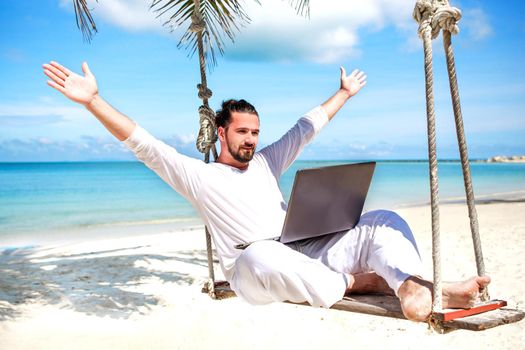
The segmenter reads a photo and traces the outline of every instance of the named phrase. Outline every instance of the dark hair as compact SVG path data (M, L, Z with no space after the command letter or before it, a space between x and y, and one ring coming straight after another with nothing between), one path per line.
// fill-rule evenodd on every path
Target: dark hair
M216 113L215 119L217 128L220 127L226 127L230 124L232 112L250 113L259 116L254 106L249 103L243 99L240 100L230 99L222 102L221 108Z

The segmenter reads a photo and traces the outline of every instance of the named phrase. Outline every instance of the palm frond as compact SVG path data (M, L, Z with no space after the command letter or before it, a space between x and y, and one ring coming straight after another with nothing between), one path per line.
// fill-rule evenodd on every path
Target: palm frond
M89 9L88 9L86 0L73 0L74 8L76 16L76 22L77 26L81 31L83 35L84 40L90 42L93 34L97 32L96 25L92 17Z
M289 0L290 5L294 8L297 14L308 18L310 17L310 9L309 0Z
M250 18L244 10L240 0L200 0L200 13L205 23L205 28L202 34L205 58L211 67L217 63L217 53L223 55L225 46L223 35L233 42L237 33L241 28L250 23ZM156 12L157 16L163 16L169 13L169 17L163 25L171 26L172 30L185 26L189 29L192 15L196 12L195 4L194 0L153 0L151 6L152 10ZM191 57L197 50L197 42L198 34L187 30L180 39L178 46L189 50ZM309 17L309 0L288 0L289 3L296 11L300 15ZM256 3L261 4L260 0L254 0Z
M200 0L200 13L206 25L202 35L205 57L210 66L215 66L217 53L223 55L225 44L222 36L226 35L233 43L236 35L240 28L250 23L250 19L242 6L243 0ZM192 16L196 12L194 0L151 0L150 8L160 17L165 15L169 16L164 25L169 26L173 30L186 25L187 29L180 39L178 46L189 50L191 57L196 51L198 34L188 30L192 20ZM87 0L73 0L76 17L77 27L82 31L84 39L89 42L97 29L87 4ZM309 0L287 0L299 15L309 17ZM260 5L261 0L253 0Z
M194 0L153 0L151 8L159 17L167 15L169 16L164 25L171 27L172 30L186 26L188 29L191 24L192 15L200 13L205 24L205 28L202 34L205 58L211 66L216 64L217 53L224 54L224 44L223 35L226 35L233 42L236 32L251 21L243 9L239 0L200 0L200 11L196 11ZM197 51L197 44L198 34L187 30L180 39L178 46L189 50L191 56Z

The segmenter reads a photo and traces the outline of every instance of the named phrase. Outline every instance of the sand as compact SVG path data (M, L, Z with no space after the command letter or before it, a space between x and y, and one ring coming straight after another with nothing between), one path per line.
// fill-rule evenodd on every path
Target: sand
M100 239L71 243L51 244L39 247L11 249L0 252L0 349L209 349L213 348L244 349L349 349L363 347L370 349L441 349L445 348L520 349L525 343L525 321L480 332L456 331L443 335L435 333L422 323L281 303L253 307L237 298L215 301L199 291L207 276L207 268L203 227L111 239ZM486 202L477 206L487 271L493 280L490 289L491 297L507 300L510 307L525 309L524 263L525 243L524 202ZM476 273L466 206L462 204L445 204L440 209L443 259L443 274L447 280L463 279ZM428 278L432 272L430 214L428 205L397 210L411 225L418 241Z

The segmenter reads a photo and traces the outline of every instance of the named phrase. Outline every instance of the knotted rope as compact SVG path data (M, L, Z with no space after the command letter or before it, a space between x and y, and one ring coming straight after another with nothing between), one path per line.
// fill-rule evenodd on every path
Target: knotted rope
M211 98L213 93L212 92L210 89L205 86L201 84L199 84L197 85L198 93L198 97L203 100Z
M442 310L442 288L438 198L437 175L437 162L435 138L435 118L433 92L432 51L431 40L437 37L442 29L448 70L450 87L460 153L472 235L476 259L477 270L479 276L485 275L485 271L478 226L477 215L475 207L466 142L463 125L454 58L451 42L451 34L460 33L457 24L461 17L461 11L456 8L449 6L448 0L419 0L416 4L413 15L414 19L420 24L418 32L423 41L425 61L426 93L427 109L429 156L429 164L431 195L433 264L434 272L433 304L432 311L436 312ZM482 300L488 300L488 293L486 289L482 292Z
M197 34L197 44L199 56L199 62L201 78L201 83L197 85L198 91L198 96L204 103L198 108L200 126L196 144L197 149L205 155L205 162L209 164L210 158L210 149L213 153L214 159L218 157L215 145L217 138L217 134L215 120L215 112L209 107L208 100L212 96L212 92L207 86L206 69L206 65L203 41L203 31L207 27L200 11L200 0L194 0L194 11L191 17L192 22L188 30ZM215 287L215 281L213 261L213 255L211 237L207 227L205 227L209 279L207 283L207 288L208 293L212 298L216 298Z
M417 1L413 16L419 24L418 34L423 39L426 98L427 123L428 143L429 171L431 198L432 241L433 261L433 303L432 310L437 311L442 309L442 290L441 267L440 237L439 218L438 175L436 144L435 115L434 104L433 81L432 54L432 38L433 34L431 25L434 9L431 2L427 0Z
M461 17L461 13L459 9L455 8L448 8L446 12L442 11L440 14L443 19L437 21L443 30L443 41L446 57L450 89L452 100L456 128L456 132L462 167L469 217L477 270L478 275L482 276L486 275L479 231L479 227L475 205L475 201L470 169L466 139L464 130L459 91L455 66L455 62L451 39L451 34L455 34L460 31L456 23ZM490 299L487 288L484 288L481 297L484 302Z
M432 30L431 23L434 10L431 0L417 0L413 13L413 17L419 25L418 32L419 37L424 40L424 32L429 29ZM438 36L433 36L432 32L432 39Z
M207 164L209 161L209 153L211 148L215 151L214 145L217 140L217 136L215 120L215 112L205 105L199 106L200 126L199 133L197 137L196 147L201 153L205 153L205 160ZM215 154L213 158L217 158Z
M190 24L189 31L195 33L202 33L205 29L205 23L200 12L200 2L198 8L197 5L198 1L195 1L195 10L191 17L192 23Z
M459 28L457 23L461 18L462 15L460 9L446 5L437 9L436 10L432 20L432 25L433 31L437 31L437 35L434 38L439 34L439 30L442 30L443 32L447 31L452 34L455 35L459 33Z

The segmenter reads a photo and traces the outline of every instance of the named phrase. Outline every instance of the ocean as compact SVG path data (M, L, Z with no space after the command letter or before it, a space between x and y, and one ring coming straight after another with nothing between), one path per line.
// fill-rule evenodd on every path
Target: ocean
M199 223L196 212L186 201L140 162L57 162L53 163L0 163L0 247L12 241L13 237L35 235L52 232L72 235L84 229L104 229L111 234L111 228L159 224L176 227ZM378 162L364 210L380 208L394 209L398 207L429 203L428 163L413 161L384 161ZM497 197L507 194L525 191L525 164L513 163L494 163L472 162L471 169L476 198ZM447 161L439 164L439 179L440 201L465 201L461 163ZM335 161L296 161L279 181L285 198L289 197L294 175L297 169L332 165L351 162Z

